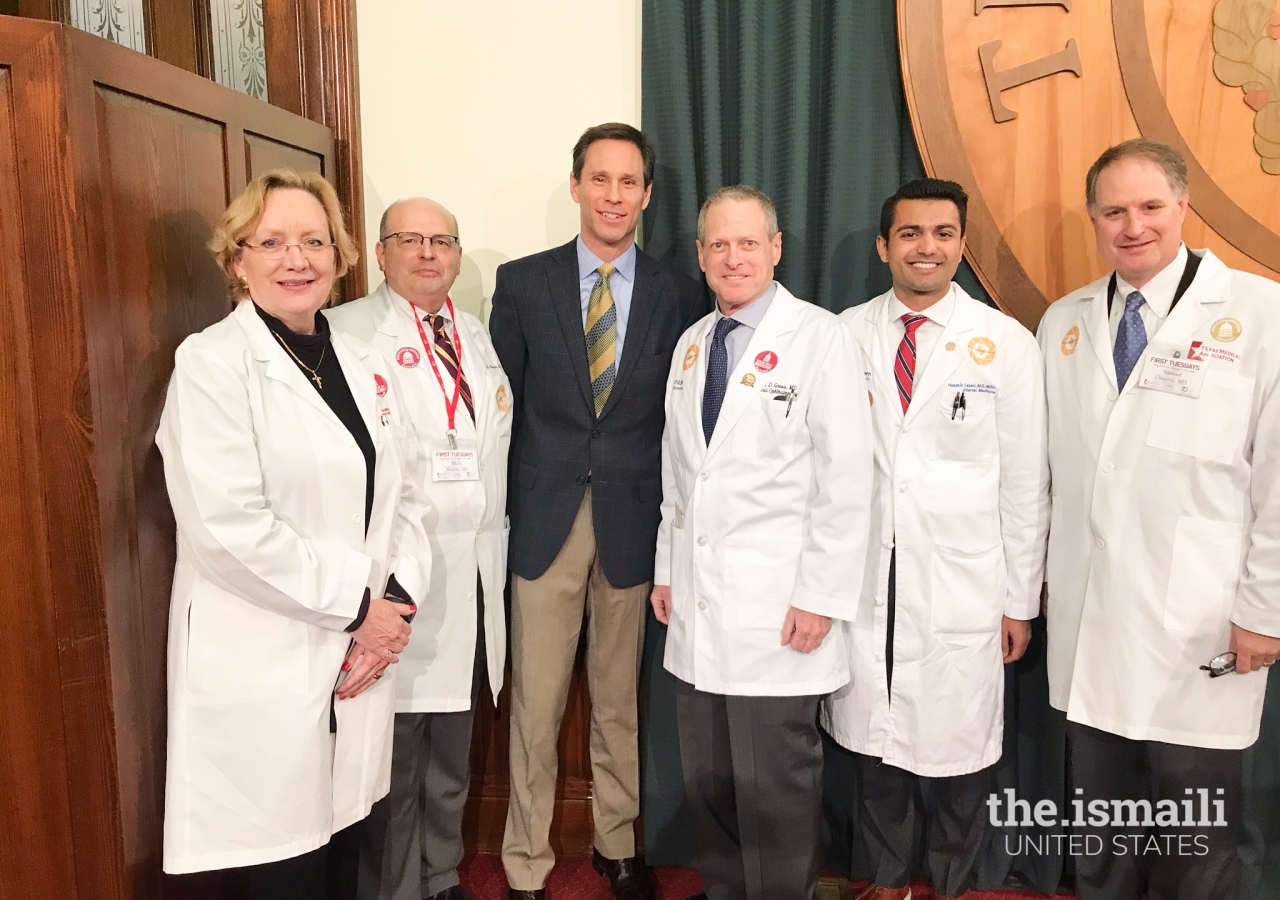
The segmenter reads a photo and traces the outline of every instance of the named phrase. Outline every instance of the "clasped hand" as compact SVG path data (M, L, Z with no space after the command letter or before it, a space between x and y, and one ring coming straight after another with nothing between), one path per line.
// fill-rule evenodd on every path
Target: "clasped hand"
M374 684L390 664L398 661L398 654L407 644L412 628L403 618L414 613L417 608L411 604L394 603L383 598L371 600L365 620L352 635L353 642L343 663L343 670L350 673L336 689L337 699L349 699L362 693Z

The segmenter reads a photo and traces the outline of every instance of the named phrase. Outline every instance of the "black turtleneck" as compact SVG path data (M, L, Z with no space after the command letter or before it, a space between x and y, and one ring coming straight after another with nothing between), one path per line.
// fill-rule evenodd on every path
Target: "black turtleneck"
M364 521L367 534L373 506L376 453L372 440L332 345L329 323L321 313L315 313L315 334L296 334L280 320L268 313L255 303L255 309L278 342L282 342L292 354L286 353L340 421L346 427L364 456L366 472L365 511ZM363 623L369 604L369 593L367 589L359 614L347 631L353 631ZM307 368L314 370L322 382L318 386Z

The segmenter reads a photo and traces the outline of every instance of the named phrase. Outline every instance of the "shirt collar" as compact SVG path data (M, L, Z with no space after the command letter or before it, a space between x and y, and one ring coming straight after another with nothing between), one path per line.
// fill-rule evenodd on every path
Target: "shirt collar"
M586 247L580 236L576 238L576 244L580 281L597 278L597 269L604 264L602 260ZM613 260L611 264L615 267L615 273L629 282L633 281L637 256L637 249L634 241L622 255Z
M392 306L412 321L413 319L424 320L431 314L415 306L396 292L388 283L386 289L391 300ZM446 322L452 323L452 319L449 313L449 305L447 303L442 305L436 314L444 318Z
M775 280L758 298L738 308L728 317L733 319L741 324L754 329L758 328L773 301L777 291L778 284ZM719 320L725 317L716 303L714 322L718 323Z
M890 292L889 315L891 322L900 324L902 315L924 315L928 320L945 328L948 324L956 306L955 286L953 282L947 293L940 299L925 310L919 312L909 309L900 300L895 292Z
M1147 306L1161 319L1167 317L1186 265L1188 251L1185 244L1181 244L1175 258L1140 289L1135 289L1117 274L1116 279L1117 296L1121 299L1118 305L1123 313L1125 299L1135 290L1139 290L1143 297Z

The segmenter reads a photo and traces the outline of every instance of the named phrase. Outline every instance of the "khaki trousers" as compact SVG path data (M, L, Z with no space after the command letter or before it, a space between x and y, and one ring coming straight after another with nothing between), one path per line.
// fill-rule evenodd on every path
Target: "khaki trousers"
M584 613L587 621L587 674L591 702L590 753L593 780L592 803L595 849L610 859L635 856L634 822L639 812L638 716L637 685L649 584L618 589L608 583L597 559L591 508L591 489L587 489L569 535L555 560L542 576L531 581L513 575L511 620L512 700L510 755L510 797L502 855L509 886L517 891L542 889L556 859L549 842L558 770L557 745Z

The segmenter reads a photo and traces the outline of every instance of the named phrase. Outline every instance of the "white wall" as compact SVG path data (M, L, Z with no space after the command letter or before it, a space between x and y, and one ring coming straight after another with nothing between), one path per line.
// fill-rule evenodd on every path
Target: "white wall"
M362 0L356 4L367 247L371 288L382 282L372 251L384 207L399 197L423 195L441 202L458 217L464 252L463 269L451 295L456 304L477 314L486 313L498 264L563 243L577 234L578 212L567 191L573 143L586 127L610 120L640 125L640 0Z

